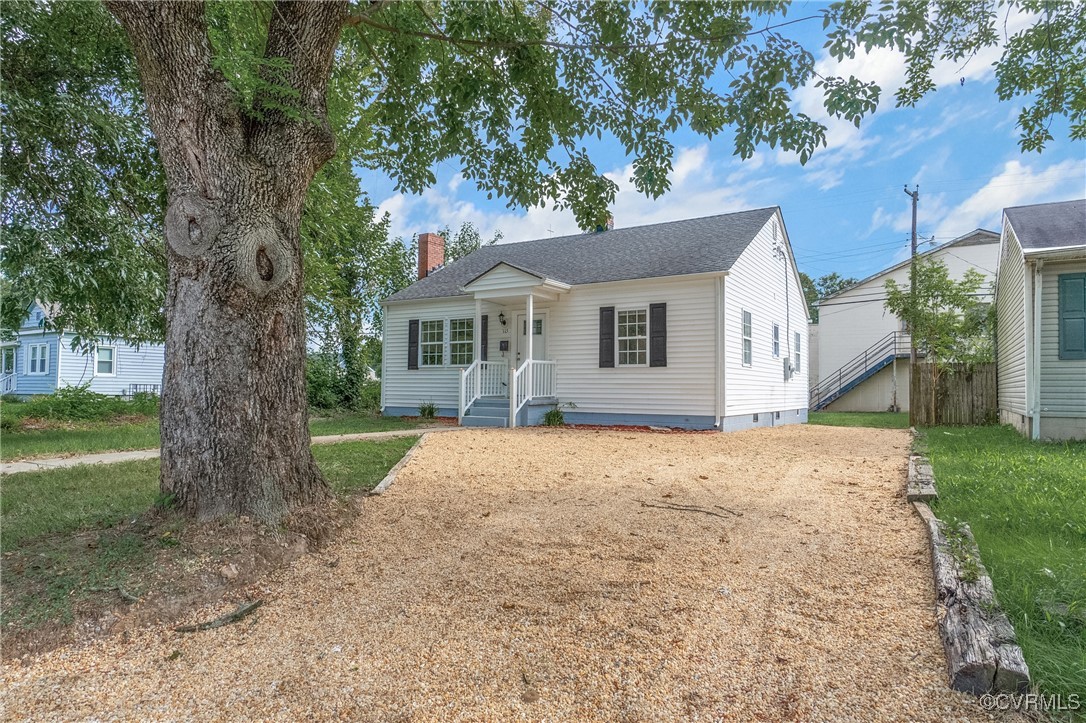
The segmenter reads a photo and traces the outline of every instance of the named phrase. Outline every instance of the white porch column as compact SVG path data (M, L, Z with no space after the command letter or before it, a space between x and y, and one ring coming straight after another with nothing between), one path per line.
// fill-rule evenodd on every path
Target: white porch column
M526 358L528 365L525 371L526 385L527 383L525 398L531 398L533 393L533 368L531 362L533 358L534 315L533 295L529 291L526 301L526 335L527 339L526 346L527 347Z
M482 332L481 328L482 324L482 300L476 297L475 304L475 315L473 327L473 361L479 361L481 358L481 338Z

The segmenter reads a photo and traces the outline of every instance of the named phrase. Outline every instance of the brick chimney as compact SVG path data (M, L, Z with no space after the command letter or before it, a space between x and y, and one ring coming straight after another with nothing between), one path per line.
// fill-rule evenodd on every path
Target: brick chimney
M444 265L445 239L436 233L421 233L418 237L418 276L420 280L426 278L430 272Z

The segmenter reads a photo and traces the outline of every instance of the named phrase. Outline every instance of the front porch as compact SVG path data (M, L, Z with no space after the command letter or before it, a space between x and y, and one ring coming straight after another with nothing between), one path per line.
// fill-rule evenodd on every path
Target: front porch
M459 373L458 420L466 426L513 427L539 425L544 413L557 405L557 361L547 357L546 341L549 331L549 318L546 309L537 309L536 301L554 302L571 289L568 285L501 262L464 286L463 291L475 298L474 328L480 332L473 334L474 361ZM489 342L489 330L495 317L498 322L497 358L491 359L494 350Z

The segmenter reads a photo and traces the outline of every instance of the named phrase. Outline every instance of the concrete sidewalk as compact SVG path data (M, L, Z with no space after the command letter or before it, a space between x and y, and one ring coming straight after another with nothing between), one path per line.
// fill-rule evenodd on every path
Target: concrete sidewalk
M147 449L143 450L108 452L71 456L0 463L0 474L4 475L18 473L95 464L107 464L157 458L160 453L158 449ZM426 427L411 429L312 437L312 444L331 444L354 441L375 440L403 437L419 436L425 433L452 431L461 427Z

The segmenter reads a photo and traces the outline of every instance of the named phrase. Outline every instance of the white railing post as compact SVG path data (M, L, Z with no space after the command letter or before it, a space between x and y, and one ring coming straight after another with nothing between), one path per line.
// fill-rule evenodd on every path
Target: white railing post
M515 364L509 364L509 427L512 428L516 426L517 397L516 376L516 371Z

